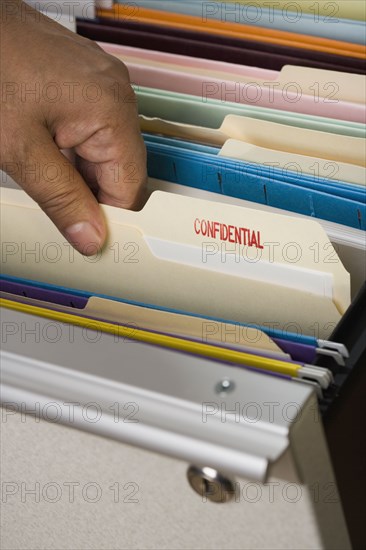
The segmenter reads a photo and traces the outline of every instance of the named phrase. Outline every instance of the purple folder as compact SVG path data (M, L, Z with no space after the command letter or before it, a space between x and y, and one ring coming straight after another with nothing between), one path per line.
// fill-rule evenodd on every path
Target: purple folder
M157 25L128 21L121 22L110 19L99 19L95 21L78 20L77 21L77 33L93 40L125 45L160 51L233 63L279 71L286 64L361 74L365 73L365 60L309 50L259 42L250 40L231 38L192 31L177 29L172 29Z
M76 295L72 293L36 286L28 285L24 283L0 279L0 291L12 294L14 295L14 301L22 302L22 298L30 298L47 302L47 307L58 312L58 306L65 306L75 308L75 314L83 315L83 309L88 302L88 298ZM290 355L293 361L297 361L303 363L312 363L316 357L316 348L310 345L273 338L273 339L282 350ZM266 356L266 352L261 352L260 355ZM103 319L98 320L103 321Z
M21 298L22 297L40 300L51 303L49 305L59 305L81 309L85 307L88 301L87 297L78 296L74 294L46 288L42 288L13 281L11 281L0 279L0 291L12 294Z

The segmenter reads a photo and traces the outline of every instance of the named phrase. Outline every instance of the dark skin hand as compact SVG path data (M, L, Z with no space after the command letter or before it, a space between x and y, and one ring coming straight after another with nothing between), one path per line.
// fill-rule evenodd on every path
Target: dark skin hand
M71 32L37 12L19 0L1 0L1 121L0 168L9 174L41 207L68 241L82 253L91 254L103 245L106 237L106 224L98 202L129 209L140 208L146 183L146 152L139 128L135 96L130 85L128 71L122 62L105 53L97 44ZM59 150L72 150L76 155L76 169Z

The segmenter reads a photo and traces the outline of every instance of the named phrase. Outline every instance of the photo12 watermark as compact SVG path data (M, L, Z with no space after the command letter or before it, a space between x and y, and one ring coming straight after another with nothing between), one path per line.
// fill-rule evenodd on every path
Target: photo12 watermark
M245 505L261 503L262 504L273 504L286 503L290 505L295 505L305 499L313 503L336 504L340 502L336 484L333 482L314 483L309 486L305 486L298 483L291 482L269 481L262 483L251 481L233 481L229 486L220 484L215 481L205 480L205 489L201 496L202 502L207 503L214 501L219 502L225 502L227 499L234 503L245 503Z
M1 501L3 505L12 505L17 502L24 504L28 503L37 504L41 503L54 504L61 502L65 502L69 504L79 504L84 503L92 505L101 502L109 502L117 504L140 504L140 485L134 481L116 481L107 485L94 481L83 482L66 480L62 482L50 481L46 482L36 481L2 481L1 486Z
M305 98L313 104L335 104L339 103L340 85L336 82L329 82L323 83L317 82L309 83L305 86L303 83L294 81L284 82L279 81L257 82L230 81L228 76L228 80L222 81L206 81L202 82L202 86L201 99L204 104L210 99L214 99L223 102L232 102L240 104L259 104L267 107L284 104L297 104Z
M44 15L59 23L65 22L74 23L77 17L84 20L94 20L96 17L96 2L92 0L64 0L60 1L52 0L28 0L25 2L15 2L11 0L3 0L0 4L1 16L5 22L9 21L15 16L19 17L22 22L32 21L35 22L42 22ZM108 17L117 20L122 23L136 18L140 11L140 6L134 2L124 2L119 5L117 10L112 10L114 2L111 0L105 0L100 7L108 10Z
M136 401L105 403L102 404L95 401L84 403L74 401L70 402L60 401L49 401L43 402L37 401L33 403L4 401L1 408L1 423L7 423L11 419L15 418L22 423L33 422L39 423L42 420L53 423L80 424L80 422L88 424L97 424L101 422L106 418L116 424L123 423L139 423L139 416L140 406Z
M111 99L117 104L124 103L136 103L137 99L134 91L138 86L131 87L129 82L114 81L107 87L103 86L97 81L36 81L31 82L25 81L1 81L1 99L3 103L14 101L19 101L20 103L51 104L62 103L72 105L78 102L89 103L94 105L100 102L106 98Z
M300 1L296 1L280 2L275 0L255 1L243 2L202 2L201 19L203 24L214 20L224 23L234 23L250 25L261 24L264 26L275 23L298 24L302 21L310 23L320 23L333 25L339 22L338 16L339 12L339 3L330 1L325 3L316 1L305 4Z
M141 262L142 258L140 254L140 245L136 242L131 241L127 242L115 241L102 248L96 243L91 242L83 247L83 255L76 251L73 245L67 242L33 242L25 241L21 242L7 241L1 242L1 261L3 265L10 264L17 260L20 264L72 264L80 265L82 261L89 264L95 264L99 262L108 255L108 260L114 264L137 264ZM91 252L91 255L85 255Z
M211 401L202 403L202 423L217 422L224 423L244 423L248 425L254 425L264 423L274 424L279 421L289 423L296 423L301 419L303 413L300 404L294 401L290 401L284 404L276 401L260 402L251 401L245 402L236 401L229 406L225 401ZM312 407L313 420L320 423L321 419L317 404Z

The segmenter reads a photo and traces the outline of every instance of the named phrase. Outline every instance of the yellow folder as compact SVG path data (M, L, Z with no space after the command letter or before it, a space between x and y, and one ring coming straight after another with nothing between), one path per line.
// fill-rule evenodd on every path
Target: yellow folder
M258 350L265 351L278 356L289 356L266 334L257 328L244 326L237 324L222 322L195 316L176 313L112 300L92 295L88 300L86 306L81 309L69 306L57 305L57 311L68 314L79 315L86 318L116 323L130 327L132 333L136 328L166 334L180 338L191 338L198 342L222 346L242 351L247 350ZM50 308L50 302L21 296L21 302L28 305L46 308ZM14 300L14 295L4 292L0 292L0 297L9 300Z
M237 366L245 366L296 378L302 378L306 381L311 380L318 383L321 388L326 389L333 380L332 372L325 368L304 364L299 364L239 351L202 343L192 342L188 340L138 329L131 331L131 327L125 327L101 321L87 319L81 316L68 314L50 309L28 305L0 298L0 308L5 308L53 320L57 322L69 324L115 335L119 338L125 338L176 350L182 352L198 355L203 357L231 363Z

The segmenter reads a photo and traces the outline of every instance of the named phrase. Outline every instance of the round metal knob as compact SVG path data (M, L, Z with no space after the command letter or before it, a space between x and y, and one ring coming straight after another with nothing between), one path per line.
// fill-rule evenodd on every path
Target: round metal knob
M231 480L224 476L214 469L207 467L190 466L187 471L187 477L190 485L196 493L200 495L203 499L212 501L210 502L223 503L228 501L235 495L235 489L234 484Z

